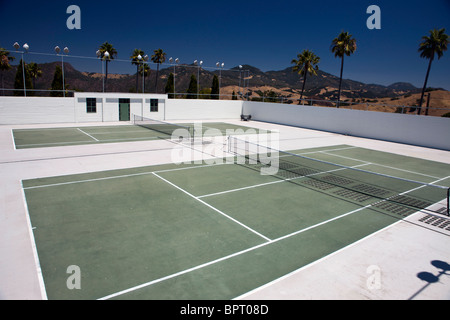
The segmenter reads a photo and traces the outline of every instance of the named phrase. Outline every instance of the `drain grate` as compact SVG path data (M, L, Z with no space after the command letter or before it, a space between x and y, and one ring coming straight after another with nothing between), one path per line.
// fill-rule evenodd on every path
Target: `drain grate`
M279 170L277 174L277 175L287 179L291 179L295 178L314 174L318 173L318 171L304 167L300 167L292 169L291 168L287 170Z
M437 217L439 216L429 215L427 214L420 218L419 221L429 225L431 225L438 228L450 231L450 220L445 218Z
M361 192L369 194L375 196L380 197L384 197L390 194L391 192L385 189L380 188L365 184L361 184L354 186L354 190L355 189Z
M368 200L373 199L371 196L357 192L350 190L344 189L343 189L333 192L335 194L342 197L349 199L354 200L358 202L364 202Z
M334 175L328 175L320 178L320 179L324 181L329 182L333 184L340 185L347 185L352 183L355 181L345 178Z
M416 209L411 208L394 203L387 201L382 201L377 203L372 205L372 206L385 211L399 215L403 216L407 216L417 211Z
M432 205L432 203L414 198L402 195L398 195L400 196L397 196L390 198L390 200L398 203L410 206L421 209L426 208Z
M280 162L279 165L279 169L286 170L284 169L289 169L297 167L299 165L296 165L291 163L285 162Z
M319 180L313 179L308 179L301 182L304 184L306 184L314 188L322 190L327 190L336 187L336 186L329 183L324 182Z

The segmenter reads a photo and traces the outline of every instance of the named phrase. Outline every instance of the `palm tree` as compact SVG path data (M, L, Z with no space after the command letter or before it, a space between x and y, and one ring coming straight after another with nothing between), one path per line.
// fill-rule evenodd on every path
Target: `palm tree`
M449 36L445 32L445 27L439 30L436 29L430 30L430 36L423 36L418 50L420 53L420 57L424 58L429 59L429 62L424 84L421 94L421 97L419 103L418 114L420 114L424 95L426 88L431 66L431 65L436 53L439 60L443 56L443 52L447 50L447 48L449 41Z
M341 92L341 88L343 71L344 63L344 57L345 55L349 56L356 51L356 40L352 36L352 35L347 32L341 32L337 38L333 39L331 47L331 51L335 54L335 57L341 58L341 64L340 77L338 93L337 105L338 109L339 107Z
M300 105L303 95L308 72L310 75L317 75L317 71L319 70L318 65L320 58L313 53L312 51L308 50L303 50L303 53L296 55L298 59L294 59L290 62L296 65L293 68L293 72L297 72L299 75L303 76L303 82L302 89L299 101Z
M113 45L107 42L104 42L99 48L100 55L101 59L105 61L106 62L105 75L105 89L106 87L107 80L108 74L108 63L116 57L117 57L117 52ZM108 52L108 55L105 55L106 52Z
M159 72L159 68L160 64L165 62L166 53L161 49L156 49L158 50L154 50L154 54L151 56L151 60L155 63L157 64L157 69L155 87L155 94L157 91L157 87Z
M139 70L142 63L145 52L140 49L134 49L131 56L130 55L131 62L132 64L137 66L136 79L136 93L138 93L138 88L139 74Z
M8 70L12 68L11 67L10 62L16 59L14 58L16 57L10 56L10 52L5 49L0 47L0 60L1 82L3 94L4 96L4 89L3 76L3 72Z
M139 68L138 73L144 77L144 82L145 82L145 78L149 76L151 72L150 65L149 67L148 63L143 63ZM145 93L145 83L144 83L142 91Z
M28 67L28 72L32 79L33 83L33 88L36 89L35 82L35 81L37 78L42 76L42 71L38 64L34 62L32 62L28 64L27 69Z

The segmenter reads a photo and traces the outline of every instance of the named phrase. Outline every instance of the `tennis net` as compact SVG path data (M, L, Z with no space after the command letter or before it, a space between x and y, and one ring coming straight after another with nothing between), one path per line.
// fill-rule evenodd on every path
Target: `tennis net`
M450 178L448 177L428 183L392 176L386 174L360 169L370 163L365 163L351 167L312 158L306 156L278 150L234 137L229 136L228 141L228 152L235 155L235 163L239 164L260 172L268 172L272 175L298 185L358 204L374 207L387 212L405 216L421 210L432 213L449 215L449 204L450 188L436 184L443 180Z
M171 123L158 120L152 119L137 115L133 115L132 120L133 118L133 124L138 126L158 132L164 134L164 138L178 139L183 140L187 140L191 141L193 136L192 135L192 127L176 124Z

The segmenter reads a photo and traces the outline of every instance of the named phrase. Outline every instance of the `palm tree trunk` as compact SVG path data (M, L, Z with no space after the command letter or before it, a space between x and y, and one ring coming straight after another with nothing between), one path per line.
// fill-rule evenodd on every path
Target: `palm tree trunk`
M307 74L307 72L305 72L303 82L301 94L299 104L301 104L301 102L303 95L306 82Z
M138 83L139 77L138 79L139 73L139 65L137 65L137 69L136 80L136 93L138 93Z
M337 106L338 109L340 105L341 88L343 72L344 61L344 57L345 55L342 56L341 64L340 77L338 93Z
M157 70L155 84L155 93L157 93L157 88L159 73L159 62L157 65Z
M108 71L108 62L110 61L106 60L105 73L105 92L108 90L106 89L107 87Z
M420 98L418 110L417 114L420 115L421 111L422 103L423 103L423 99L426 88L429 75L431 66L434 57L434 53L433 55L430 59L428 67L424 84L421 94L421 98Z

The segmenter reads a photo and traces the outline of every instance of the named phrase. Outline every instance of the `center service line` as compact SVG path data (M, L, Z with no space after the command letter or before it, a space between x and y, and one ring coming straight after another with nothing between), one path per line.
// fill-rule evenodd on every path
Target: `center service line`
M269 242L272 240L267 237L263 235L251 228L242 223L221 211L195 196L178 186L164 178L158 175L157 173L153 172L153 176L154 175L160 179L171 185L181 191L198 201L205 205L224 216L229 219L245 228L255 234Z

